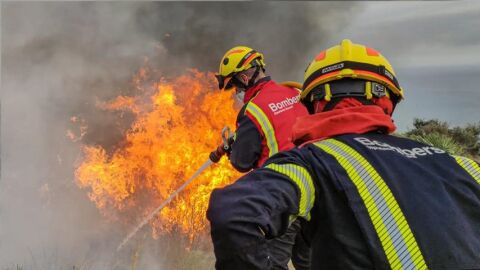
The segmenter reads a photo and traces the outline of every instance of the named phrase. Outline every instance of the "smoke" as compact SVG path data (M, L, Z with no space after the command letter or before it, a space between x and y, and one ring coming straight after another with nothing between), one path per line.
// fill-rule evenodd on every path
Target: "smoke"
M158 2L154 3L59 3L10 3L2 3L1 17L2 43L1 179L0 186L0 267L10 267L19 264L31 269L55 269L89 264L96 269L112 269L99 259L109 257L125 232L102 218L83 190L79 190L75 184L73 175L80 147L65 136L67 130L73 128L69 118L79 116L87 121L89 128L82 141L92 144L111 145L121 139L123 128L114 121L114 115L98 111L95 105L98 100L106 100L131 91L129 83L132 75L148 59L150 65L163 71L166 76L175 76L184 72L186 68L196 68L202 71L216 71L219 60L230 47L241 44L250 46L265 54L268 72L277 80L299 80L309 59L326 45L331 34L341 29L362 5L349 3L225 2L193 3ZM152 262L149 267L160 268Z
M269 72L280 80L295 79L300 79L303 72L313 53L319 52L330 34L340 29L357 6L350 3L307 3L269 2L251 3L245 2L229 3L216 2L212 3L154 3L155 8L145 7L139 10L138 22L142 29L152 35L160 38L168 53L168 62L176 66L191 66L204 70L217 70L219 60L227 50L236 45L247 45L265 54Z

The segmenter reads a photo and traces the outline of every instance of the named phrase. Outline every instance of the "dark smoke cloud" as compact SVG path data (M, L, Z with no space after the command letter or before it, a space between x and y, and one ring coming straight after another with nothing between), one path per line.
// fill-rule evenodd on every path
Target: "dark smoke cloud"
M137 14L139 28L154 36L161 41L167 52L166 61L175 66L191 66L203 70L216 71L218 67L218 62L225 52L233 46L242 45L250 46L265 54L268 70L279 80L295 79L300 80L304 69L314 53L320 51L330 34L338 30L347 22L353 11L359 10L357 5L351 3L271 2L236 2L232 3L218 2L211 3L156 3L139 10Z
M26 3L3 2L1 13L2 46L1 147L0 218L0 268L21 264L30 269L58 269L86 264L96 269L113 269L106 262L111 248L117 245L124 233L120 227L105 221L88 199L84 190L79 190L74 183L73 172L80 153L78 145L65 137L67 129L72 128L69 117L77 115L87 120L90 130L84 138L85 143L107 145L119 141L124 127L117 124L114 115L100 112L95 106L97 100L105 100L121 94L129 94L131 88L129 82L135 71L144 64L144 56L154 66L171 75L181 74L188 68L196 68L205 71L215 71L220 57L231 47L240 44L252 46L265 54L270 73L278 80L299 79L309 59L324 46L330 34L341 28L360 6L352 3L286 3L282 2L186 3L96 3L92 2L76 3ZM162 268L152 260L148 265L154 269Z

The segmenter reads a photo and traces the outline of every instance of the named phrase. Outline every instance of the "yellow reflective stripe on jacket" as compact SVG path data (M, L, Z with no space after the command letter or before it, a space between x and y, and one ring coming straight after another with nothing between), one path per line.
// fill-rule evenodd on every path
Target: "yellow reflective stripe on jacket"
M455 159L460 166L465 170L475 179L478 184L480 184L480 166L474 161L470 159L464 157L458 156L454 156Z
M328 139L314 144L334 157L345 170L353 183L356 187L366 207L389 263L392 269L427 269L425 261L414 236L409 226L401 209L391 191L382 178L369 162L351 147L339 141L332 139Z
M257 105L252 102L249 102L246 108L246 111L253 115L261 127L262 130L266 140L267 146L269 150L269 156L271 156L278 152L278 145L274 130L268 118L265 114Z
M315 199L315 190L312 178L308 171L304 168L298 165L294 164L270 164L265 167L282 174L286 176L292 180L300 190L300 194L299 211L298 215L310 221L310 211L313 206Z

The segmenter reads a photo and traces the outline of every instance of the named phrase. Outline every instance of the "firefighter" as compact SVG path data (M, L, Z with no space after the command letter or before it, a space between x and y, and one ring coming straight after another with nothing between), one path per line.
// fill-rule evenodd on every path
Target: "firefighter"
M265 247L268 240L282 234L294 219L309 220L305 227L307 238L312 248L312 269L480 269L480 165L472 159L451 155L438 148L401 137L390 135L396 129L391 117L397 103L403 98L404 93L388 60L374 49L344 39L340 44L319 53L306 69L301 98L311 115L299 118L293 128L293 138L299 147L274 155L260 168L244 176L231 185L212 192L207 216L210 221L217 269L271 269L271 256Z
M280 151L289 150L295 146L291 141L291 130L296 118L308 114L307 110L299 101L299 90L281 85L272 80L265 73L264 55L246 46L238 46L227 51L220 63L219 71L216 76L221 90L235 90L235 97L244 104L237 117L235 139L229 154L230 161L234 168L241 172L246 172L261 166L267 158Z
M231 151L228 153L231 164L240 172L247 172L262 165L267 158L280 151L288 150L294 147L291 138L292 127L297 117L308 115L306 108L299 101L300 90L282 85L277 83L265 74L264 55L248 47L238 46L227 51L220 63L219 71L216 76L221 90L228 90L235 89L235 97L244 104L237 116L235 138L230 147ZM291 225L284 235L270 241L270 251L275 269L288 269L287 264L291 257L294 265L299 269L309 269L310 251L299 232L301 227L300 220Z

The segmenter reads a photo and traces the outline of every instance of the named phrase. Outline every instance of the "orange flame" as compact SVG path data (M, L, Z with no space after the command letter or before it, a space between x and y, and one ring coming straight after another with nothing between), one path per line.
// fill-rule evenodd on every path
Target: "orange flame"
M139 94L135 96L120 96L113 100L99 105L102 109L111 111L122 110L134 114L134 121L124 136L124 142L110 154L101 146L82 145L83 157L75 172L76 180L79 187L89 189L89 197L105 216L117 217L131 225L146 216L173 192L207 160L210 152L221 142L220 133L224 125L232 125L236 116L233 100L230 93L220 91L216 88L214 74L192 71L169 82L163 80L147 83L147 73L143 68L135 77L133 82ZM151 223L154 237L173 230L180 230L192 240L196 235L205 231L207 225L205 214L210 194L214 188L224 186L240 176L232 168L227 159L223 158L219 163L215 164L205 171L173 201Z

